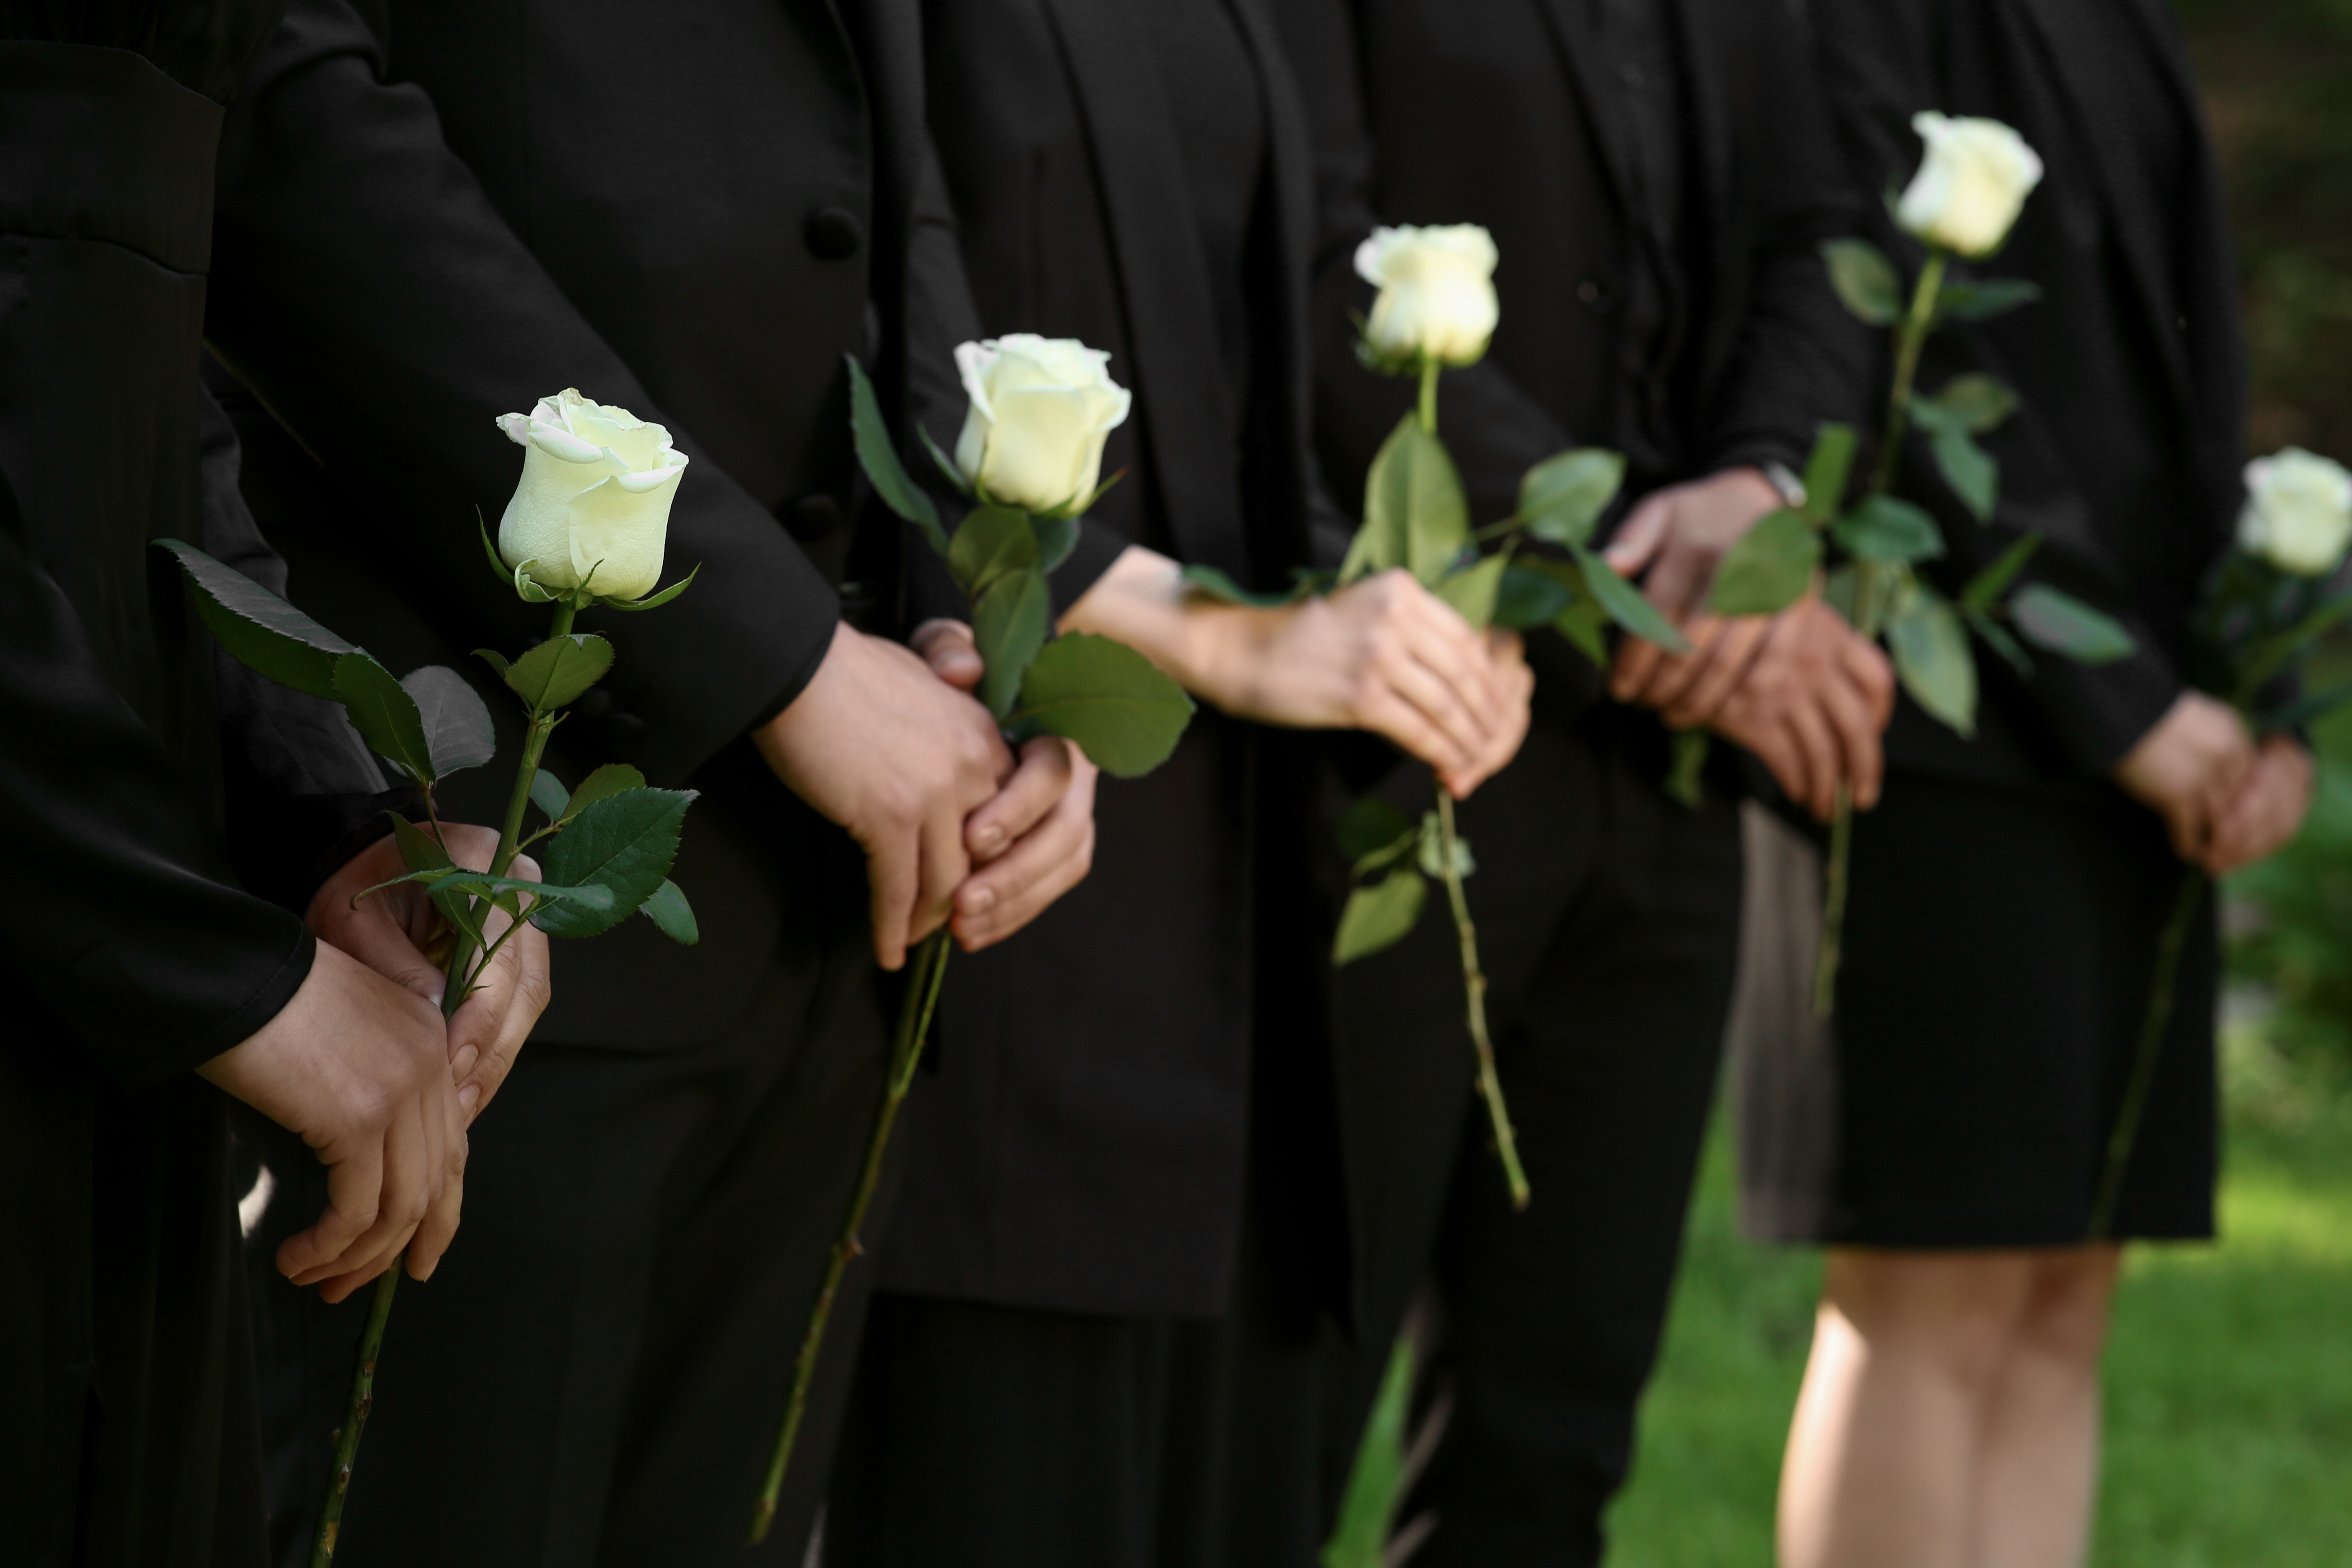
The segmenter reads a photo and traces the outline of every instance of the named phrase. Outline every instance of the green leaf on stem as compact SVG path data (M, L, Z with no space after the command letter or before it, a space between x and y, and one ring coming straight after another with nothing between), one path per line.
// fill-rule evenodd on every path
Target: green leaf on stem
M1012 718L1077 743L1097 765L1117 777L1140 777L1166 760L1188 725L1194 706L1181 686L1133 649L1109 638L1076 633L1055 639L1039 652L1021 679L1020 706Z
M1553 618L1549 625L1598 667L1608 664L1608 654L1603 634L1611 620L1596 597L1587 593L1574 599Z
M1036 536L1040 568L1049 574L1062 566L1075 551L1082 531L1077 516L1054 516L1032 519Z
M473 650L474 656L485 661L503 679L510 666L510 661L503 655L490 648L479 648Z
M496 752L496 740L489 711L476 690L456 671L446 667L426 666L411 672L399 682L415 703L421 716L429 755L436 778L490 762Z
M501 672L506 684L520 697L534 713L547 713L569 705L601 679L614 661L612 645L596 635L573 633L552 637L528 651Z
M1427 881L1416 866L1398 867L1378 881L1352 889L1344 908L1334 941L1333 963L1337 967L1385 950L1407 936L1419 920L1427 893Z
M1924 586L1914 585L1902 596L1887 627L1887 637L1900 679L1920 707L1963 736L1972 736L1977 696L1977 674L1966 630L1955 607Z
M420 786L430 786L438 777L422 713L412 694L380 664L363 651L353 649L335 661L335 697L342 703L355 728L371 748L404 772Z
M514 568L511 580L519 597L529 603L541 604L553 602L558 595L541 587L529 574L529 568L535 563L535 559L523 561Z
M1179 576L1189 589L1223 603L1262 608L1280 607L1294 602L1300 596L1296 592L1286 594L1256 593L1243 587L1223 570L1202 563L1192 563L1182 567Z
M1498 554L1486 556L1438 580L1432 590L1435 596L1459 613L1473 627L1483 630L1494 622L1502 580L1507 566L1507 557Z
M690 586L698 575L700 567L698 563L684 579L648 596L634 600L603 597L597 601L602 607L628 612L641 612L660 607L674 600Z
M1806 498L1802 512L1817 525L1825 525L1842 508L1858 447L1858 436L1853 426L1833 422L1821 425L1802 477Z
M1334 826L1340 851L1354 865L1369 858L1400 850L1400 843L1418 832L1416 826L1405 815L1385 800L1374 795L1355 801L1340 814Z
M1354 537L1340 575L1343 584L1379 571L1403 565L1426 587L1452 568L1471 542L1467 504L1454 464L1437 437L1423 430L1414 416L1407 415L1382 445L1368 473L1364 523Z
M1434 810L1424 814L1416 834L1416 862L1424 875L1434 880L1443 880L1447 874L1444 837L1440 817ZM1468 840L1457 836L1454 842L1454 869L1456 876L1465 879L1475 874L1476 866Z
M571 795L560 819L568 823L597 802L630 790L646 788L646 779L638 769L625 763L606 763L593 770Z
M1774 615L1791 606L1808 592L1823 556L1821 537L1805 514L1782 508L1766 514L1727 551L1719 563L1708 602L1709 610L1723 616Z
M558 821L566 815L571 804L570 793L556 776L544 768L536 770L530 790L530 797L551 822Z
M963 475L953 460L938 444L927 427L917 422L916 428L919 443L943 479L959 493L968 497L973 494L972 483Z
M1600 554L1580 545L1571 550L1587 590L1602 613L1624 630L1675 654L1689 652L1691 646L1682 633L1631 584L1619 574Z
M1518 516L1531 536L1560 545L1589 543L1599 521L1622 488L1627 460L1621 454L1602 448L1580 448L1564 451L1532 467L1522 479L1518 497Z
M991 506L973 510L961 522L949 545L948 563L952 576L970 600L979 601L997 580L1012 573L1039 567L1041 560L1038 540L1028 514L1016 507Z
M1024 675L1047 641L1050 631L1051 595L1045 577L1033 564L996 577L973 609L972 626L976 647L984 666L979 693L982 702L1001 721L1006 719L1022 690Z
M1576 590L1553 571L1534 569L1515 560L1507 566L1501 580L1493 617L1494 624L1517 630L1528 630L1552 621L1578 597ZM1566 571L1565 563L1552 563Z
M699 942L698 925L685 895L673 880L665 879L652 896L647 899L639 910L673 941L684 945L694 945Z
M1961 612L1970 628L2022 678L2029 678L2034 673L2031 658L2010 631L1987 614L1961 605Z
M1964 282L1947 282L1939 294L1937 318L1978 321L1987 320L2040 300L2042 291L2037 284L2024 279L2000 279Z
M2003 383L1990 375L1973 373L1954 377L1925 402L1951 422L1979 435L1989 433L2006 422L2021 405L2018 395Z
M2028 583L2008 602L2011 618L2025 639L2084 665L2096 667L2119 661L2134 653L2137 642L2121 623L2072 595L2042 583Z
M2285 629L2260 641L2240 672L2240 689L2249 700L2327 631L2352 616L2352 593L2325 601Z
M580 938L600 934L641 908L667 880L676 856L683 818L697 792L634 788L606 796L584 808L549 843L541 859L548 882L565 887L600 887L610 891L611 902L601 910L570 902L543 905L532 911L532 921L553 937Z
M1832 525L1832 535L1847 552L1862 560L1908 564L1942 556L1946 548L1937 523L1924 510L1897 497L1872 494Z
M854 354L845 356L851 381L851 422L856 453L878 499L898 516L916 525L940 555L948 555L949 542L932 499L914 483L899 458L868 374Z
M175 539L159 539L154 545L172 554L182 569L189 596L205 625L232 657L271 680L314 696L338 700L334 672L338 660L356 648L268 590L197 548Z
M1669 769L1663 786L1667 796L1688 810L1696 811L1705 805L1703 778L1711 746L1710 733L1702 728L1674 731L1670 738Z
M453 864L441 844L431 835L417 827L396 812L386 812L396 847L410 871L424 871L450 868Z
M1909 407L1914 421L1928 435L1935 461L1947 484L1979 521L1990 521L1998 498L1999 472L1997 461L1974 440L1972 419L1982 410L1967 404L1956 408L1932 399L1914 397Z
M1870 326L1890 327L1903 315L1902 281L1895 266L1877 247L1864 239L1847 238L1827 241L1820 247L1836 293L1850 313Z
M486 557L494 575L502 582L510 580L513 570L503 559L487 528L486 521L478 507L477 510L478 527L485 551Z
M1997 559L1978 573L1963 588L1958 601L1963 609L1977 614L1989 614L2042 542L2040 533L2026 533L2007 547Z
M1834 567L1825 574L1822 590L1822 602L1852 626L1856 624L1861 572L1851 563Z

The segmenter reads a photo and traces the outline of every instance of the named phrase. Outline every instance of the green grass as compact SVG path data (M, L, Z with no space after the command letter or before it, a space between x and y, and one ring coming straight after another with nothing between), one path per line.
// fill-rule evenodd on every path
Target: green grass
M2352 1095L2273 1056L2258 1037L2233 1037L2229 1072L2234 1113L2222 1193L2223 1240L2216 1246L2137 1249L2128 1262L2108 1363L2107 1466L2094 1562L2110 1568L2343 1568L2352 1562ZM1811 1254L1753 1247L1736 1235L1728 1140L1712 1140L1661 1369L1646 1403L1633 1478L1612 1514L1613 1568L1769 1568L1780 1447L1806 1354L1819 1265Z

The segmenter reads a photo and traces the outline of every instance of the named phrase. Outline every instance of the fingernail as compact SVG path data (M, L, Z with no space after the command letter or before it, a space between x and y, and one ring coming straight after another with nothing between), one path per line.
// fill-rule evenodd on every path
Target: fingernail
M985 912L992 907L999 898L993 887L982 884L972 889L963 902L963 912L969 915L976 916Z
M479 1048L469 1043L460 1048L452 1063L453 1077L461 1081L468 1076L479 1057Z
M431 990L428 998L436 1008L441 1007L446 1000L446 984L436 984Z
M470 1117L480 1100L482 1092L480 1086L469 1083L462 1087L457 1093L461 1109Z
M989 825L979 829L974 836L973 853L982 857L992 857L1002 849L1005 842L1005 832L1000 826Z

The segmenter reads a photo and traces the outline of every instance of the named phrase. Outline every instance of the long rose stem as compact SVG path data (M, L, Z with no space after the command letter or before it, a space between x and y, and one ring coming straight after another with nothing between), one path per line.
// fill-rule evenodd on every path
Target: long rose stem
M372 1405L375 1367L393 1300L406 1260L404 1249L376 1282L354 1372L345 1420L336 1436L335 1461L310 1559L311 1568L330 1568L361 1436ZM534 710L500 839L488 874L503 876L515 857L530 788L554 719ZM442 1006L445 1020L455 1015L471 988L474 942L464 931L453 931ZM568 597L557 600L551 616L551 638L569 633L577 609Z
M781 1488L801 1427L831 1311L850 1262L864 1252L859 1234L879 1181L894 1124L919 1061L949 956L949 933L943 929L919 946L899 1015L883 1102L877 1113L857 1185L829 1257L795 1362L793 1384L764 1482L748 1533L749 1543L756 1545L766 1539L778 1505Z
M1437 794L1444 878L1457 931L1465 992L1467 1025L1477 1058L1477 1085L1488 1114L1514 1209L1524 1210L1530 1201L1531 1190L1519 1156L1496 1067L1486 1014L1486 980L1483 973L1475 935L1460 874L1454 801L1441 785Z
M2160 936L2153 982L2134 1063L2108 1142L2101 1178L2094 1203L2088 1237L2094 1243L2108 1240L2141 1121L2152 1089L2172 1011L2179 970L2188 937L2208 887L2208 879L2194 868L2186 871L2170 916Z

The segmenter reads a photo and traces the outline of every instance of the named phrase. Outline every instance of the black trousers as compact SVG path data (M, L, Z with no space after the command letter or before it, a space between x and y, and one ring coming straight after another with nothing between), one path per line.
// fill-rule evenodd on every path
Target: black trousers
M1246 1220L1232 1310L1216 1320L1099 1316L884 1292L875 1297L825 1522L823 1568L1314 1568L1325 1531L1318 1462L1327 1359L1315 1327L1278 1299L1258 1227Z
M1559 1568L1601 1561L1602 1510L1625 1478L1639 1394L1652 1370L1667 1307L1734 975L1741 874L1737 811L1718 782L1697 811L1664 796L1665 738L1652 720L1609 707L1568 724L1540 721L1520 758L1461 807L1460 822L1480 864L1468 890L1489 976L1501 1077L1534 1196L1526 1212L1511 1210L1482 1106L1465 1089L1471 1073L1451 923L1433 910L1403 948L1341 972L1341 1053L1349 1085L1351 1189L1378 1200L1358 1212L1359 1331L1337 1384L1333 1481L1342 1473L1415 1283L1433 1279L1442 1312L1442 1340L1425 1385L1451 1388L1453 1414L1405 1517L1433 1510L1437 1525L1413 1560L1417 1567ZM1367 1079L1376 1065L1390 1088L1384 1096Z
M473 1134L462 1232L431 1282L403 1283L391 1318L337 1553L338 1568L682 1568L692 1563L800 1565L823 1491L863 1310L866 1270L852 1268L773 1531L758 1552L743 1545L824 1260L856 1179L880 1092L886 1047L863 931L831 949L782 953L754 1006L714 1040L684 1050L640 1054L532 1043ZM329 1433L341 1423L368 1290L331 1310L273 1279L263 1323L264 1400L269 1425L275 1560L285 1568L303 1563L329 1472ZM278 1144L270 1158L278 1194L249 1247L254 1273L266 1276L277 1239L310 1222L323 1195L315 1160Z

